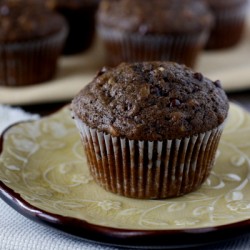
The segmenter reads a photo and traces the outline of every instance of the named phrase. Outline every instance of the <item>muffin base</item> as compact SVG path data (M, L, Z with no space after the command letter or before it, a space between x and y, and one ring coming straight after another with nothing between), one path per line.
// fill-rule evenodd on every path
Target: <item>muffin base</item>
M13 43L8 43L0 44L0 85L17 87L21 86L30 85L43 82L49 80L54 76L56 69L57 60L62 50L63 46L68 30L67 28L63 28L59 32L48 37L34 40L30 41L26 41Z
M112 29L101 27L99 27L98 32L100 37L103 42L106 52L107 65L111 66L115 66L122 62L154 61L157 60L172 61L184 64L190 67L194 67L198 56L206 44L208 36L208 31L204 31L201 33L178 35L180 34L172 35L148 35L128 34Z
M246 4L238 6L234 6L234 8L222 10L214 10L215 20L215 25L212 30L205 48L207 50L212 50L225 49L230 48L237 45L241 40L244 33L245 23L246 18L247 8Z
M79 119L75 117L76 124L79 130L86 153L89 165L90 171L95 181L106 190L120 195L132 198L149 199L159 199L182 196L199 188L209 175L214 164L215 156L224 125L220 125L219 127L207 132L187 138L173 140L155 141L140 141L130 140L109 135L90 128Z

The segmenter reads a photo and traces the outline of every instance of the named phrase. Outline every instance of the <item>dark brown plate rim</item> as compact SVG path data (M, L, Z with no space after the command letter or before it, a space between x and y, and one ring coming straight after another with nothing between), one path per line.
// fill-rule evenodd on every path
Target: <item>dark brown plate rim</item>
M186 228L175 230L144 230L122 229L108 227L92 224L87 221L51 213L38 208L25 201L20 195L7 186L0 180L0 197L9 205L18 212L27 218L39 223L55 228L72 236L76 236L78 238L96 243L112 246L158 249L163 248L173 249L173 248L201 246L232 239L250 233L250 219L234 223L213 227L207 227L191 229ZM12 127L20 123L16 123L4 130L0 137L0 156L2 152L4 144L4 134Z

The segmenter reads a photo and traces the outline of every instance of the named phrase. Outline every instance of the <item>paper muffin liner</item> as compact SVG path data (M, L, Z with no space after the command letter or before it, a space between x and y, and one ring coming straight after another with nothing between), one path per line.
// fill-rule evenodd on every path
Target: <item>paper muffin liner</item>
M10 43L0 43L0 85L7 86L20 86L29 85L42 82L49 80L53 77L56 70L57 60L61 52L68 32L68 28L63 28L58 32L45 38L35 39L36 40L18 42Z
M219 49L228 48L238 44L241 40L243 35L245 26L247 10L247 0L245 3L241 3L240 5L233 8L227 9L214 10L215 24L211 32L205 48L208 49Z
M106 190L126 197L146 199L158 199L176 197L186 194L195 190L206 180L214 164L216 152L223 128L224 124L210 131L193 136L181 139L158 141L143 141L129 140L125 138L115 137L91 128L84 124L81 120L74 116L78 128L80 133L85 150L91 174L96 182Z
M130 33L131 34L124 33L114 29L101 27L99 27L98 31L100 39L101 39L106 50L107 58L107 64L111 66L115 66L122 62L154 61L156 60L173 61L188 65L186 66L194 67L197 57L206 44L209 35L208 30L205 30L200 33L176 35L142 35Z

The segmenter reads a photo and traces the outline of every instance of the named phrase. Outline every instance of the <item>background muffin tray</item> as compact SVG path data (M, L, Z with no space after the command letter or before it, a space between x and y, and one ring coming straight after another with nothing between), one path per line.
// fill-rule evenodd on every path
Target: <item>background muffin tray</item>
M19 88L7 87L0 87L0 103L15 105L28 104L45 103L57 101L64 101L71 100L76 93L93 78L98 69L104 65L104 55L102 47L100 43L97 41L90 50L81 54L73 56L62 56L59 62L57 75L53 80L41 84ZM250 19L249 17L244 37L241 43L234 48L220 51L208 51L202 53L198 61L196 70L201 72L213 80L221 80L226 91L237 91L250 88L250 59L249 55L250 47Z

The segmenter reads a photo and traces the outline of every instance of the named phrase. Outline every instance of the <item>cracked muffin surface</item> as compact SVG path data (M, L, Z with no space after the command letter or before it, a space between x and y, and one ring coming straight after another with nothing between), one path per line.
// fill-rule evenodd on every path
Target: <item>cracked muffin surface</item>
M72 101L71 107L74 114L90 127L110 134L117 137L125 137L131 140L148 140L152 141L170 139L180 139L184 137L188 137L211 130L219 126L226 119L229 107L227 96L221 86L220 80L213 82L198 72L196 72L186 66L170 62L156 62L128 63L123 63L115 68L103 68L92 81L82 90L78 94Z

